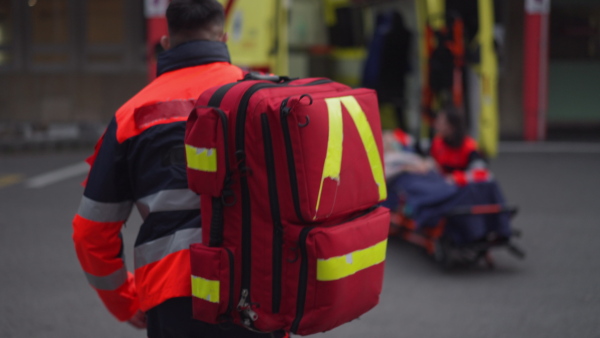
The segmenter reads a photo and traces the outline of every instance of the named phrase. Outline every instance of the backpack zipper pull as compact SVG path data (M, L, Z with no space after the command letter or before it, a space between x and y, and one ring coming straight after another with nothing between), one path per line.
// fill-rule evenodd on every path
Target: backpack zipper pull
M239 302L237 307L238 311L245 309L248 305L247 301L246 301L249 294L249 292L247 289L243 289L241 293L241 298Z
M252 325L252 322L257 320L258 316L255 311L252 310L251 305L247 300L248 300L249 293L248 289L243 289L241 294L241 298L238 304L237 308L242 314L244 326L245 325L249 327Z

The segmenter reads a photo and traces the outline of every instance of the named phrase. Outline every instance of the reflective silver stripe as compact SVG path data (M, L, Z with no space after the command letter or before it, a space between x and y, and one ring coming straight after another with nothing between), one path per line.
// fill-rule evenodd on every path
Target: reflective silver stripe
M192 210L199 209L200 205L200 196L188 189L178 189L176 190L164 190L152 195L147 196L140 199L136 202L137 207L142 218L145 219L149 213L154 212L169 211Z
M160 260L168 255L182 250L189 249L190 244L201 242L201 228L191 228L178 231L172 235L157 239L153 241L139 245L134 250L134 258L135 270L146 265Z
M83 196L77 213L82 217L89 220L97 222L118 222L127 220L130 214L133 204L132 200L118 203L110 203L98 202Z
M468 170L473 169L483 169L487 167L486 162L482 160L479 159L474 161L468 166Z
M127 281L128 275L125 265L122 268L116 271L109 275L100 277L87 273L85 273L88 281L95 289L109 291L115 290L121 286Z

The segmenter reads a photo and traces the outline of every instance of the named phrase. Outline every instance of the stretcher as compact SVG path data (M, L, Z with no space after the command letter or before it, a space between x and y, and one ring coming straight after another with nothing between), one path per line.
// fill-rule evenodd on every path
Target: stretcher
M470 217L482 217L494 215L505 215L511 219L519 212L517 207L498 204L481 204L483 205L457 206L446 212L434 226L421 227L412 219L402 212L402 206L391 212L390 236L397 236L406 241L424 249L424 251L445 269L449 269L459 266L473 265L483 262L490 268L496 267L491 253L491 249L502 248L506 249L517 258L521 259L525 258L525 252L513 243L512 239L521 236L521 231L512 228L509 235L500 235L493 231L487 231L484 236L476 240L460 243L456 243L450 234L462 231L460 227L464 225L460 220Z

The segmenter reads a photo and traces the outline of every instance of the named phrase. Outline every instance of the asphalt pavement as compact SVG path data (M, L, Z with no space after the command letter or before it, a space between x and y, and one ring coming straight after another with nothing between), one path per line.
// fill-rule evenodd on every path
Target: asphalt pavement
M502 250L493 252L497 267L491 270L484 266L445 272L418 249L391 237L388 247L384 288L379 306L359 319L328 332L312 336L318 338L387 337L454 338L530 338L600 337L600 261L597 257L600 232L600 144L574 145L534 145L512 143L502 145L500 154L491 165L509 203L520 207L512 225L522 230L524 236L515 242L527 252L526 260L519 260ZM88 285L77 261L71 239L71 221L78 207L85 171L81 163L91 150L55 150L0 154L0 338L71 337L145 337L145 333L113 319ZM131 266L131 248L140 220L135 214L124 229L127 257Z

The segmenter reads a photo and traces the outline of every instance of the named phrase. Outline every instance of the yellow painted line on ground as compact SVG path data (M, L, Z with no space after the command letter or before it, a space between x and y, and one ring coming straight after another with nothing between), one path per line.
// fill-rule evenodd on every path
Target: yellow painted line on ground
M20 174L9 174L7 175L1 175L0 178L0 188L4 188L22 182L24 178L24 175Z

